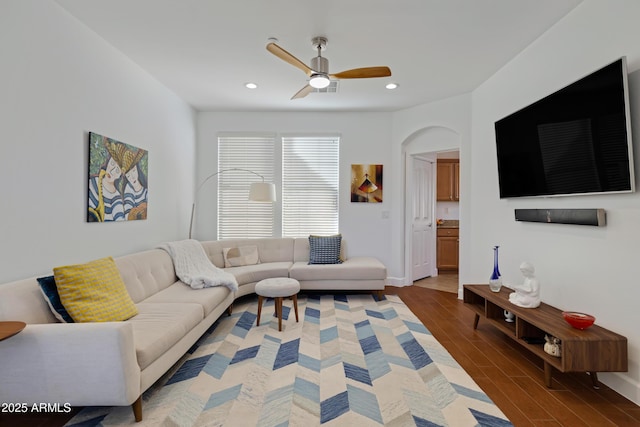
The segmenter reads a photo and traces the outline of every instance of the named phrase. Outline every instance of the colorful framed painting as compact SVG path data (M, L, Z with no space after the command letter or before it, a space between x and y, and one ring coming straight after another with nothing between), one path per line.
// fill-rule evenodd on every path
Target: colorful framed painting
M148 151L92 132L89 135L89 170L87 217L87 222L103 222L141 220L147 219L148 189Z
M351 202L380 203L383 201L383 165L379 164L351 164Z

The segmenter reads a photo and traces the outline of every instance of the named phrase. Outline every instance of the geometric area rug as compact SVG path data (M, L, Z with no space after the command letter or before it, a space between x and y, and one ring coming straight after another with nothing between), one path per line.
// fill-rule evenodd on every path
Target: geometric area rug
M298 301L300 322L296 323L291 301L285 300L283 311L283 330L279 333L271 299L263 307L260 326L256 326L257 298L249 296L235 301L232 316L223 315L177 365L143 395L143 421L135 424L131 407L86 407L68 422L67 426L259 426L264 427L305 426L513 426L506 417L397 296L388 295L380 302L368 294L346 295L299 295Z

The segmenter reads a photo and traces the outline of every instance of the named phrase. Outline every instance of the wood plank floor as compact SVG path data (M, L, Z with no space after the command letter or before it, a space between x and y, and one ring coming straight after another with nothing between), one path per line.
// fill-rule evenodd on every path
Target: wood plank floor
M387 287L385 293L398 295L480 386L513 423L517 427L536 426L553 427L564 426L623 427L640 426L640 407L603 385L599 391L592 388L590 378L585 374L570 374L554 373L553 388L549 389L544 386L542 362L508 338L481 320L477 330L473 331L473 313L458 300L456 294L415 286L401 288ZM45 415L33 414L16 416L0 413L0 426L41 427L62 427L69 418L70 414Z
M458 294L459 277L457 272L444 272L446 273L441 273L437 276L424 278L413 282L413 286L421 287L435 290L448 292Z
M472 329L474 315L454 294L415 286L401 288L387 287L385 293L398 295L470 375L513 423L516 427L537 426L582 426L605 427L640 426L640 407L604 385L598 391L592 387L590 377L586 374L554 372L552 389L545 387L542 361L481 319L477 330Z

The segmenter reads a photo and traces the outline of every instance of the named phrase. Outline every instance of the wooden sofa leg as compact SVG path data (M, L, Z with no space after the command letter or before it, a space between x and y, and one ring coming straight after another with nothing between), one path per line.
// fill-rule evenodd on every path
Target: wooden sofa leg
M134 413L135 421L138 422L142 421L143 416L142 415L142 395L140 395L136 401L132 404L132 408Z
M232 315L233 304L229 305L229 306L226 311L227 311L227 315L230 316Z

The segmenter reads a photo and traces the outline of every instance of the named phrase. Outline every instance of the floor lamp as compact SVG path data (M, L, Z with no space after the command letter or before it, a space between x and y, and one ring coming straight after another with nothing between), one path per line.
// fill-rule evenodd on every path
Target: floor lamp
M262 182L251 182L248 200L258 202L276 202L276 195L275 184L264 182L264 177L257 173L247 169L237 168L231 168L218 171L206 177L198 187L195 194L194 201L192 205L192 209L189 230L189 239L192 239L192 232L194 217L196 203L200 192L203 186L211 179L217 175L231 171L242 171L251 173L258 176L262 179Z

